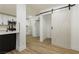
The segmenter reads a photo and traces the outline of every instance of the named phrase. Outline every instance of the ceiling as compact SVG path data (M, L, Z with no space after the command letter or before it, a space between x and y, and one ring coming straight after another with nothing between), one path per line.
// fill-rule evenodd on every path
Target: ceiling
M6 13L7 14L16 15L16 5L14 4L0 4L0 12Z
M34 15L38 13L42 10L47 9L52 7L53 8L61 5L63 4L28 4L26 8L26 11L27 15ZM14 4L0 4L0 12L6 13L9 14L16 15L16 5Z
M35 15L39 13L40 11L53 7L51 8L57 7L63 5L61 4L28 4L27 7L27 14ZM64 3L64 5L65 5L65 4Z

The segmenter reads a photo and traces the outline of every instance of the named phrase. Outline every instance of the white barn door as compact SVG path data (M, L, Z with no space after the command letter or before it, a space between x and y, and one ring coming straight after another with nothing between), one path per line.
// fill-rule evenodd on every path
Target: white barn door
M52 17L52 28L53 26L52 33L52 37L53 35L52 40L52 44L54 44L61 47L68 48L70 47L70 17L69 19L70 12L68 8L64 8L66 9L61 9L53 12Z

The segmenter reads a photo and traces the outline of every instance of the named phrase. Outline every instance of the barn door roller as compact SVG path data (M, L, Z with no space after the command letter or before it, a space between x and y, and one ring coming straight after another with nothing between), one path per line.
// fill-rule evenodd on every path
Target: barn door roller
M69 11L71 9L71 5L69 3L68 7L69 5Z

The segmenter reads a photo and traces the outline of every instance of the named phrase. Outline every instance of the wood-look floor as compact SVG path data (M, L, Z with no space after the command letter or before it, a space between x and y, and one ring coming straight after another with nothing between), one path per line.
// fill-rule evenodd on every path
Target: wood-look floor
M79 52L79 51L73 51L75 50L61 48L54 45L51 45L50 40L51 39L46 39L42 44L39 40L39 38L35 38L31 36L27 36L27 41L26 45L27 43L27 48L24 50L20 52L19 52L15 50L12 51L7 53L8 54L78 54Z

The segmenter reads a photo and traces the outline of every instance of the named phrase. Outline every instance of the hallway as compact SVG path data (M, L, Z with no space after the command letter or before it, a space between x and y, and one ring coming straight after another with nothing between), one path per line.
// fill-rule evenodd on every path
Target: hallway
M52 45L50 44L50 40L45 40L44 43L41 43L39 40L39 38L35 38L31 36L27 36L27 49L23 50L24 51L19 52L15 50L14 50L10 52L7 53L10 54L78 54L79 52L77 51L66 49L58 47L54 45Z

